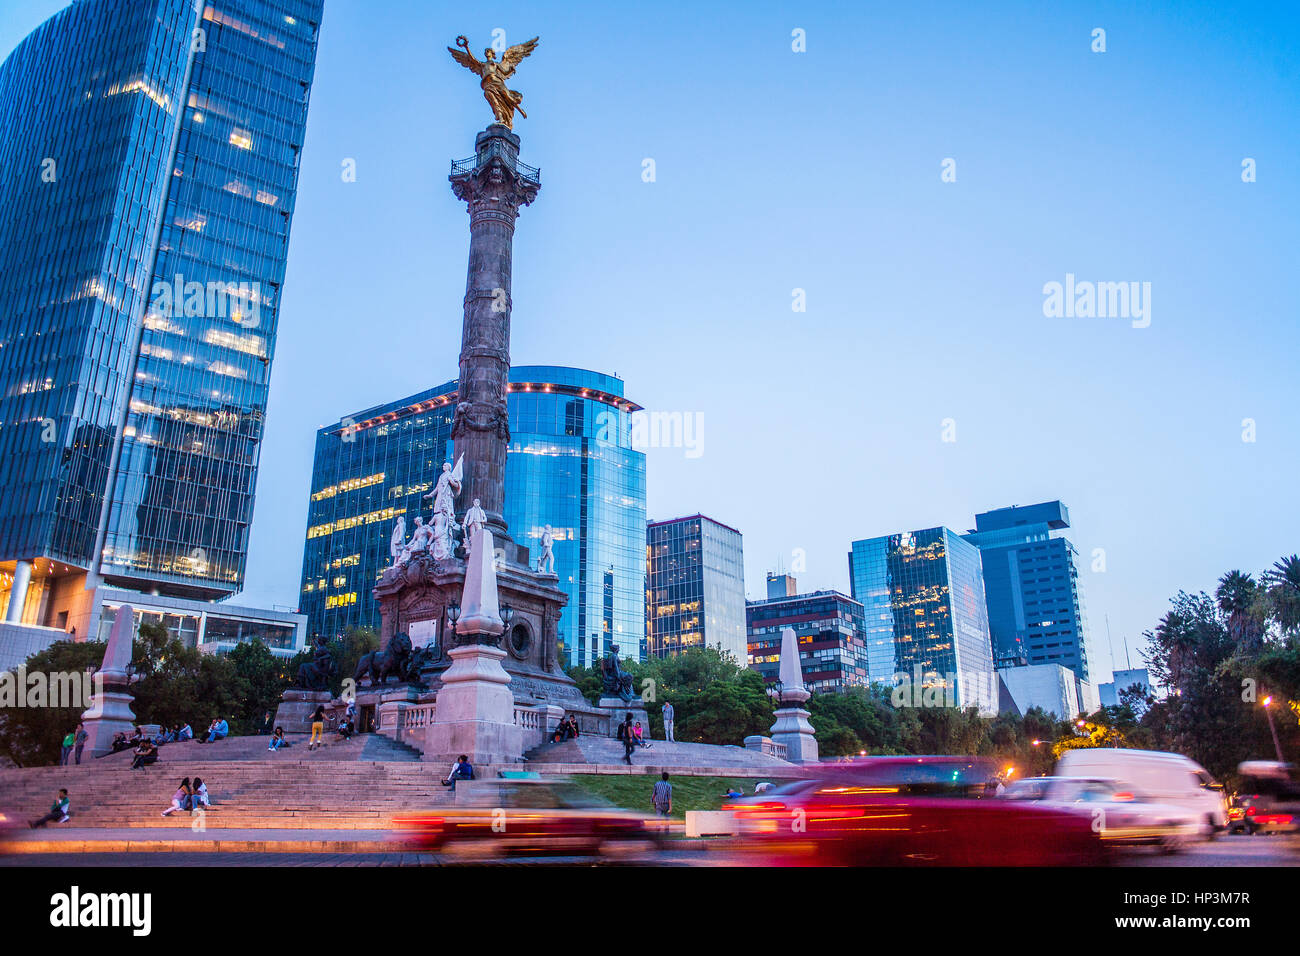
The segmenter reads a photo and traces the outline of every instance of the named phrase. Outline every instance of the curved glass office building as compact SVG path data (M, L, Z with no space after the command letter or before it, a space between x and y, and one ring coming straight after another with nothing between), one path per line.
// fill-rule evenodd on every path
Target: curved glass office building
M579 369L550 366L516 366L511 369L507 400L511 433L507 459L505 517L512 537L537 555L544 525L552 525L556 573L570 598L557 627L567 661L589 665L615 642L622 656L640 658L644 632L645 536L645 455L632 447L631 415L640 408L623 396L623 382L616 377ZM409 397L358 412L318 431L305 547L300 610L308 616L308 635L330 637L353 626L378 627L379 613L371 591L379 574L390 562L390 542L397 516L405 515L408 537L417 516L430 514L427 495L444 462L455 458L450 434L458 382L452 381Z
M241 587L261 437L322 0L78 0L33 31L0 66L0 263L0 582L10 590L8 620L57 627L85 613L84 585L98 582L199 600L225 597Z

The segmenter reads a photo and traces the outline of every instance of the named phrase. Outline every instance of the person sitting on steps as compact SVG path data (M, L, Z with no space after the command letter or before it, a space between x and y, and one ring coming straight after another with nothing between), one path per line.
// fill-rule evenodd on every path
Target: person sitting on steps
M451 768L448 778L443 782L443 786L448 786L454 789L458 780L474 780L474 771L467 755L461 754Z

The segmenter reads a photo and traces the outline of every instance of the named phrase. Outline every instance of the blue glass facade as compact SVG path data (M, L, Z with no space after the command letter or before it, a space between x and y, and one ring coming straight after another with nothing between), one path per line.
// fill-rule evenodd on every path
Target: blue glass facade
M855 541L848 556L853 598L863 603L870 680L896 687L900 682L917 693L916 704L924 688L938 689L949 704L961 707L976 706L983 714L997 712L997 686L991 647L979 549L948 529L941 527Z
M661 657L700 647L718 647L731 654L742 667L747 659L742 535L739 531L700 515L647 524L645 534L645 654Z
M774 596L762 601L748 602L746 609L748 650L748 664L770 682L778 678L782 629L791 626L797 637L801 667L806 687L814 693L837 692L854 687L866 687L870 683L866 644L866 627L863 604L837 591L818 591L808 594Z
M114 584L211 599L240 589L271 361L322 0L136 0L79 0L38 28L0 65L0 173L6 186L0 201L0 481L0 562L45 562L45 571L97 572Z
M1080 680L1089 681L1089 640L1085 608L1079 580L1076 548L1058 532L1069 526L1068 511L1060 501L1000 509L976 515L976 530L964 537L981 550L990 629L997 661L1004 666L1055 663L1071 669Z
M590 664L592 649L618 643L622 656L637 657L644 638L645 455L632 448L630 417L639 407L624 398L622 380L590 371L552 366L512 367L507 397L511 435L507 459L504 515L512 537L536 556L545 524L552 527L556 573L569 598L558 625L559 639L570 662ZM308 635L332 635L353 626L378 627L379 613L371 591L379 574L390 562L389 545L396 517L404 514L409 533L417 516L430 510L421 497L430 491L443 462L454 458L451 430L458 383L450 382L403 399L357 413L318 431L304 556L301 609L308 617Z

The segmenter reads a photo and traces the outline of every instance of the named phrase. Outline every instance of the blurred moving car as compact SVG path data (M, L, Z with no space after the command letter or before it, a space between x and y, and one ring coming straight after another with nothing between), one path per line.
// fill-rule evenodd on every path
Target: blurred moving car
M1228 806L1223 787L1199 764L1180 754L1117 748L1087 748L1067 751L1059 758L1055 771L1055 776L1113 780L1153 802L1180 806L1195 812L1202 825L1202 835L1210 837L1228 826Z
M1004 799L1029 801L1086 810L1103 841L1116 846L1157 845L1169 852L1175 851L1197 838L1203 832L1203 823L1197 812L1177 805L1159 803L1112 780L1072 777L1043 777L1020 780L1010 784L1003 795Z
M455 807L402 814L394 818L394 825L410 844L421 850L439 851L451 844L475 844L483 851L502 854L525 852L571 853L597 853L611 843L657 841L660 821L618 808L568 781L538 780L492 780L460 783Z
M1293 765L1274 761L1247 761L1239 764L1238 771L1243 779L1242 786L1234 800L1241 817L1233 823L1233 829L1250 834L1258 832L1273 833L1300 833L1300 785Z
M940 756L860 758L850 764L833 766L818 778L793 782L760 795L724 804L737 815L743 833L774 862L807 862L854 865L947 866L1097 865L1107 862L1107 852L1088 815L1074 809L997 799L993 794L1000 768L996 762L980 758Z

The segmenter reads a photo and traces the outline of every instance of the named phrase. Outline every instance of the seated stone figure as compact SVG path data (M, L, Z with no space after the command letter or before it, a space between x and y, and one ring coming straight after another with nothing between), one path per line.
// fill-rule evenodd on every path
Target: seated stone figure
M630 702L635 695L632 688L633 680L632 675L622 668L619 661L617 645L612 645L601 663L602 688L605 694L619 697L626 702Z

